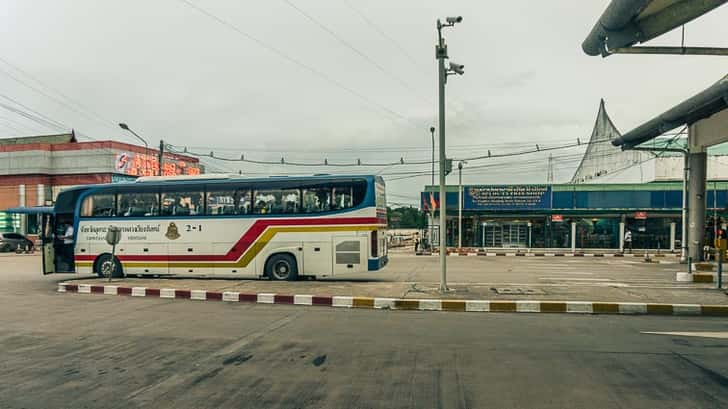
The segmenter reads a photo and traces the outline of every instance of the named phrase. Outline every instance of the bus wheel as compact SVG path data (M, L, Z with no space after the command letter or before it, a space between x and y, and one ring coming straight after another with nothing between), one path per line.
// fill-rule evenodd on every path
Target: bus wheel
M298 278L297 266L295 258L288 254L276 254L270 257L266 265L266 275L272 280L283 281L285 280L290 281L294 281Z
M94 271L99 277L104 278L108 278L113 265L113 278L123 278L123 269L121 264L117 258L112 258L111 254L104 254L99 256L95 264Z

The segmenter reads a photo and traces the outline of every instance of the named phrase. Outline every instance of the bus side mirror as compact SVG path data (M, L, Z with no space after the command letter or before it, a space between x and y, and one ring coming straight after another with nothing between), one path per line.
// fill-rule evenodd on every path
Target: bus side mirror
M118 244L120 240L121 236L121 232L119 228L114 226L110 226L107 231L106 238L106 242L110 245L114 246Z

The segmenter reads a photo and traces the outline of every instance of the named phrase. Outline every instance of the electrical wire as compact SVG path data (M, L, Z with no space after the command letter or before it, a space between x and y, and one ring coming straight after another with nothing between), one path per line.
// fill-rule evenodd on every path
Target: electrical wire
M379 103L330 76L324 72L291 56L279 49L250 34L228 20L224 19L204 8L195 4L188 0L177 0L181 3L189 7L244 37L281 58L307 71L317 77L343 90L356 97L367 104L377 108L381 111L387 113L390 117L399 119L404 121L410 125L419 129L420 125L412 121L404 115L397 111L384 105Z

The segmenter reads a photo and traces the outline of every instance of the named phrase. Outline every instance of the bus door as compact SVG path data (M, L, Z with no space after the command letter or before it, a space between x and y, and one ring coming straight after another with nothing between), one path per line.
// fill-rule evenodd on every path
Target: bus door
M50 226L53 226L52 231L52 236L48 238L48 252L50 253L52 247L53 273L75 273L74 252L75 244L73 234L70 239L64 238L69 230L73 225L73 214L53 214Z
M55 219L53 214L42 214L42 225L40 241L41 239L42 261L43 273L44 275L56 273L55 262L55 250L54 233Z

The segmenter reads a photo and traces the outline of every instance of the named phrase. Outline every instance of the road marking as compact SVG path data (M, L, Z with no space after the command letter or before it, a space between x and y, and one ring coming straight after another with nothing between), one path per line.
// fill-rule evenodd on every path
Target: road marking
M662 335L693 337L715 338L724 339L728 339L728 332L644 332L643 330L642 334Z
M590 281L605 282L614 281L611 279L603 278L591 278L571 277L539 277L540 280L552 280L575 281Z

